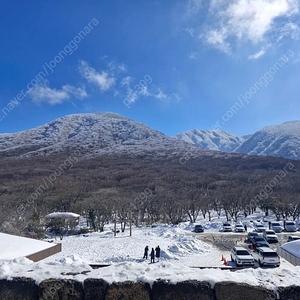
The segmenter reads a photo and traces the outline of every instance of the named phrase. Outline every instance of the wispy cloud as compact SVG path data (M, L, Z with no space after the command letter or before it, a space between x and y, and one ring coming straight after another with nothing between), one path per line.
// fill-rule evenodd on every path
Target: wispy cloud
M274 36L283 35L295 38L299 38L299 28L297 23L293 20L293 16L299 13L299 0L234 0L230 1L226 0L212 0L210 6L209 13L210 22L199 36L209 44L226 53L230 52L235 44L246 43L250 42L254 45L258 45L261 43L270 43Z
M248 56L248 59L252 60L256 60L257 59L265 54L265 50L261 50L252 55Z
M187 9L187 15L194 15L198 14L198 13L202 7L202 0L188 0Z
M195 29L193 28L186 28L183 30L189 33L191 37L195 37L194 36Z
M87 62L83 61L80 62L79 70L81 74L89 83L96 84L102 92L107 91L111 89L115 84L116 80L114 76L110 74L109 74L108 70L104 71L97 72L94 68L90 67Z
M120 84L122 87L126 87L126 94L127 104L131 104L136 102L139 99L144 97L145 98L149 98L151 97L157 99L167 99L168 97L161 89L156 86L152 84L150 85L152 86L146 85L147 86L136 85L134 90L131 88L130 83L134 80L132 77L128 76L124 78L123 78Z
M197 53L195 52L193 52L189 54L189 59L191 59L196 60L197 58Z
M86 89L76 87L69 85L65 85L60 89L50 88L49 86L49 82L45 80L38 85L37 85L32 89L28 92L30 98L36 103L40 103L44 102L53 105L60 104L68 100L72 97L74 97L78 99L83 99L87 97L88 96L85 90Z
M123 78L120 83L121 87L128 86L130 86L130 83L135 79L130 76L127 76Z

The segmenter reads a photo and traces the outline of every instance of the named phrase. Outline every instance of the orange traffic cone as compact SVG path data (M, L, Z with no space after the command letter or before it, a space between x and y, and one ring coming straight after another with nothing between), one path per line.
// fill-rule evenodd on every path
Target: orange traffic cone
M240 237L240 241L244 240L242 239L244 238Z
M224 261L224 256L222 255L221 261Z
M253 244L251 244L250 249L253 250Z
M227 261L226 265L229 266L229 261Z
M224 263L226 266L227 262L226 259L224 257Z

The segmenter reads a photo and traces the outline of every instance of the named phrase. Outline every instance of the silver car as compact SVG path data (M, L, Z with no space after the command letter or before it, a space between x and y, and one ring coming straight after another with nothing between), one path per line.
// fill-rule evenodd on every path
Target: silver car
M284 223L284 227L287 232L296 232L297 230L296 223L293 221L285 221Z
M276 234L273 230L266 230L263 232L263 236L267 241L269 243L276 243L278 242L278 238Z

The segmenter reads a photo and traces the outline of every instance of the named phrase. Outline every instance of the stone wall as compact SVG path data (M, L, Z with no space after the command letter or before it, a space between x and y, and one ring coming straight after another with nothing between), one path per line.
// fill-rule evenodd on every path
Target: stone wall
M87 279L82 283L74 280L66 279L49 279L42 281L38 286L31 278L15 278L11 280L0 279L0 300L20 300L28 300L99 300L199 300L273 300L277 299L286 300L300 300L300 286L278 287L276 292L267 289L262 286L252 286L244 283L228 282L220 282L215 284L214 288L207 282L202 282L194 280L181 282L174 284L164 280L158 280L154 282L152 288L148 283L136 282L130 282L114 283L110 285L102 279Z

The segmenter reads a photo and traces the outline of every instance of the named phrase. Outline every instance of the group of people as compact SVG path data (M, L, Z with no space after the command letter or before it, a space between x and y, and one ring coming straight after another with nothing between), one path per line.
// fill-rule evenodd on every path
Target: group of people
M151 262L152 263L156 262L155 261L155 256L159 262L160 254L160 248L161 247L157 246L154 251L154 249L153 247L150 254ZM143 260L144 259L148 259L148 256L149 248L150 247L146 246L144 252Z

